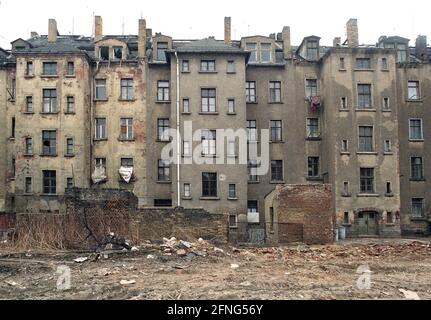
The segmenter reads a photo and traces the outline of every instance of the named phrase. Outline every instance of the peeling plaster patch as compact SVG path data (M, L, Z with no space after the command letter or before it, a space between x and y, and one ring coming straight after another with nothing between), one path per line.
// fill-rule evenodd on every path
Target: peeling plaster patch
M350 161L350 156L346 155L343 155L341 158L341 159L344 164L344 165L348 166Z
M395 122L393 121L386 121L383 123L383 127L387 129L389 131L394 131L395 129Z

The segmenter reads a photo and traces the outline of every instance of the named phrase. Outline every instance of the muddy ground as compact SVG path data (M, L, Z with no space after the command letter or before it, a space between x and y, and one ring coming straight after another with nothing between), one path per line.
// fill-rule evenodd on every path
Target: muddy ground
M0 299L148 299L331 299L406 299L405 294L399 289L411 291L421 299L431 299L431 240L362 240L348 241L326 246L313 246L297 245L280 248L251 248L215 247L209 243L195 244L185 250L170 249L160 244L146 244L139 247L139 251L99 255L79 252L17 252L0 246ZM70 290L57 290L58 266L68 266L71 271ZM366 267L362 267L362 273L357 273L359 266L368 266L371 272L371 288L367 290L367 278ZM362 289L358 288L357 281L362 274ZM81 257L89 259L78 264L75 259Z

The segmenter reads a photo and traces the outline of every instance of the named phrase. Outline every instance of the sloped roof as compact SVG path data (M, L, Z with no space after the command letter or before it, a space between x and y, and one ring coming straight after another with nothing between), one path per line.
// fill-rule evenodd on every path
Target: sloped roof
M215 40L214 38L208 38L204 39L198 40L183 44L177 44L176 51L180 53L230 53L247 54L238 47L233 46L227 44L222 41Z

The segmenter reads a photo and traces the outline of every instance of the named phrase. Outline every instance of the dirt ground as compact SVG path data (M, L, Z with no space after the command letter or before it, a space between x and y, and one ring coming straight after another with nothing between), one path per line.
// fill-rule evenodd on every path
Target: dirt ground
M185 250L170 249L162 244L146 244L139 247L139 251L97 255L87 253L67 252L43 253L29 252L19 253L0 247L0 299L133 299L168 299L262 299L266 300L293 299L406 299L405 294L399 289L414 292L421 299L431 299L431 240L350 240L327 246L312 246L298 245L279 248L215 247L209 243L194 244ZM58 266L67 266L71 269L70 290L57 290ZM357 280L371 276L371 289L358 289ZM79 264L73 260L82 257L89 259ZM364 267L357 273L361 266L368 266L371 273L367 274Z

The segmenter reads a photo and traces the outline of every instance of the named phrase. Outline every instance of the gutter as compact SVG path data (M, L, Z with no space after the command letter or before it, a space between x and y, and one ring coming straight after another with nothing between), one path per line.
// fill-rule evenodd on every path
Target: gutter
M176 135L177 145L176 149L177 163L177 207L181 207L181 195L180 174L181 174L180 169L181 154L180 133L180 74L179 69L180 71L178 55L177 51L175 51L176 63L176 131Z

